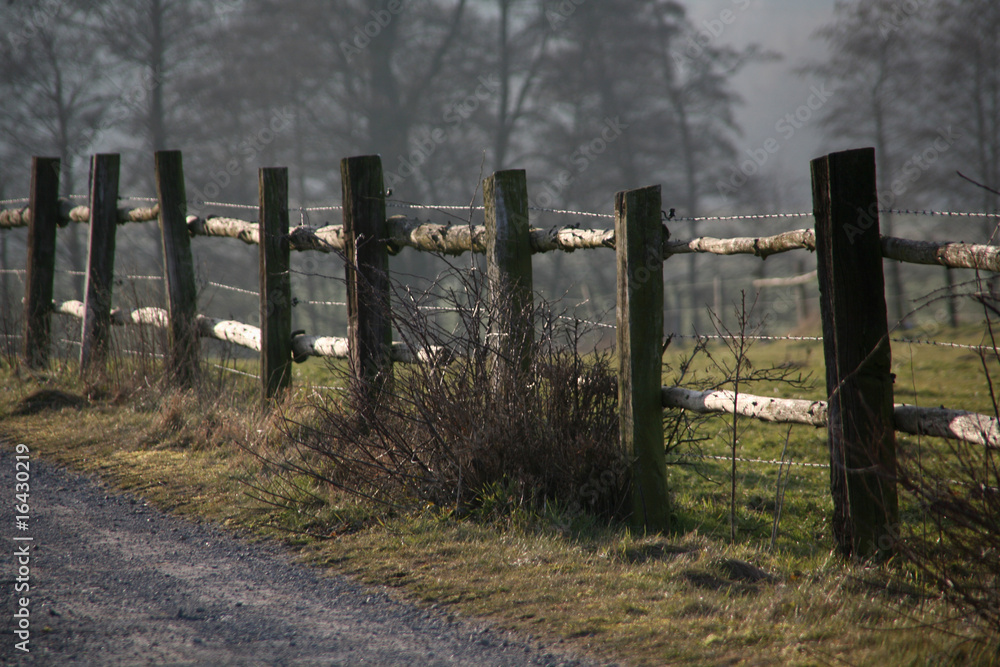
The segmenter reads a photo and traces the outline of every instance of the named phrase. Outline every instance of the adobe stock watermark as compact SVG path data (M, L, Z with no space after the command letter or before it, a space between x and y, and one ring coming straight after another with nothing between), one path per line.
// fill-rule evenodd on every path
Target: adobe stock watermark
M892 208L898 198L907 192L962 136L961 132L950 126L938 128L938 136L924 149L915 153L894 173L888 188L878 191L876 200L867 211L862 208L857 209L858 216L855 224L845 225L844 230L851 243L873 225L878 216L878 208Z
M724 34L729 26L736 22L738 16L737 12L730 8L725 8L714 18L703 20L700 26L687 34L682 46L682 50L671 49L670 53L671 57L678 66L700 59L710 45ZM740 12L746 11L752 5L752 0L731 0L731 4Z
M97 126L83 129L76 140L68 147L68 153L82 158L101 139L104 133L130 118L133 114L144 111L144 104L149 94L162 84L162 79L154 72L144 69L133 85L125 86L119 80L104 75L104 80L119 93Z
M616 492L624 487L633 467L633 462L627 459L617 459L612 462L610 467L603 470L599 473L592 472L588 479L576 490L556 525L563 531L569 531L575 519L593 512L597 509L602 500L614 496Z
M386 171L384 178L386 188L392 189L415 175L437 150L439 146L448 141L450 134L454 132L485 103L494 98L500 88L501 83L497 73L479 77L477 87L470 93L452 101L445 109L442 119L448 130L439 125L429 130L420 138L410 141L412 148L407 155L398 155L395 171Z
M573 183L582 174L588 170L592 163L607 150L609 146L620 138L630 125L621 121L620 116L606 117L600 130L594 138L578 147L568 158L574 169L564 169L560 171L551 179L541 184L541 190L534 198L533 205L544 208L549 207L558 201L559 195Z
M918 12L930 4L930 0L899 0L892 7L888 16L882 19L879 24L879 30L880 36L885 40L889 35L902 29L905 23Z
M12 50L16 52L28 44L37 37L39 31L44 29L58 14L65 3L61 0L44 0L31 6L30 15L17 29L8 31L6 36Z
M213 7L215 13L223 23L227 23L230 18L236 13L244 9L247 0L214 0Z
M389 0L384 9L369 10L370 20L353 28L351 40L341 40L339 46L348 63L352 63L354 58L362 54L370 45L394 19L397 15L419 3L422 0Z
M824 83L810 86L810 94L802 105L778 119L774 127L778 137L772 136L765 140L760 147L745 149L747 158L730 167L730 171L724 178L717 181L717 191L724 200L733 195L752 177L757 174L771 158L781 150L782 146L793 138L797 132L808 124L833 95L831 91L827 90Z
M8 579L13 585L12 589L15 594L16 610L13 614L14 626L13 636L18 640L13 644L17 650L26 653L30 653L31 629L31 599L29 595L33 584L32 577L32 549L34 538L31 534L32 523L31 506L31 453L28 446L22 443L15 447L13 508L15 513L14 525L20 533L13 535L15 567L13 574L17 575Z
M588 0L562 0L552 9L547 10L545 14L551 29L556 30L560 28L575 12L578 7Z
M280 134L289 128L296 114L293 105L273 109L270 118L262 128L245 136L237 147L237 153L243 158L231 157L222 168L214 170L210 175L210 180L201 188L193 187L194 201L200 204L215 198L232 182L233 177L237 176Z

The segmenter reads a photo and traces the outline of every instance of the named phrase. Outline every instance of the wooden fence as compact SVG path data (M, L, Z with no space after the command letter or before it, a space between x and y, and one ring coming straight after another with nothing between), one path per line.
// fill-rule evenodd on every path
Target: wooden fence
M442 254L485 253L491 301L509 304L510 316L498 318L496 335L522 348L505 350L496 369L499 383L515 383L528 354L532 325L521 317L532 298L531 254L608 247L616 253L618 390L621 442L634 458L633 514L637 525L648 530L666 530L669 514L662 420L664 407L744 415L767 421L827 426L830 445L835 540L842 553L859 558L883 558L892 553L898 515L895 484L895 431L960 439L1000 448L1000 427L995 416L893 404L882 259L1000 272L1000 248L995 246L910 240L880 236L872 148L830 154L812 161L815 227L765 237L673 239L663 231L659 185L616 193L613 230L530 228L525 172L518 170L496 172L484 182L485 226L439 226L403 216L387 217L381 163L376 155L342 159L343 225L289 227L287 169L260 169L258 221L187 215L181 153L171 150L155 154L158 204L149 208L117 209L118 156L93 156L89 208L58 199L59 159L34 157L29 205L25 208L0 211L0 228L29 226L22 354L32 368L47 364L51 313L67 313L82 319L81 369L86 372L104 361L110 324L146 324L169 330L168 371L183 385L197 376L200 336L229 341L261 352L261 394L267 402L289 384L291 362L311 356L350 358L353 382L373 399L395 363L443 359L447 351L414 349L390 339L389 256L405 246ZM661 387L660 373L663 341L663 261L678 253L751 254L762 258L798 248L817 252L828 401L781 400L727 392L695 392L679 387ZM195 236L229 237L259 246L261 327L198 315L190 241ZM292 335L289 255L291 251L342 252L347 262L348 337ZM116 223L160 221L167 308L142 308L126 312L110 310ZM89 253L84 301L52 303L56 227L71 222L90 222Z

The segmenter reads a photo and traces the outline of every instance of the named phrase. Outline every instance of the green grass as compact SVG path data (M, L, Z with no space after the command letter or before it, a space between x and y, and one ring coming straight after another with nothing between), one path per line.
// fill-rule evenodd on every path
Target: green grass
M989 369L995 383L1000 366L995 356L983 360L975 350L896 341L892 344L896 402L963 409L994 415L994 407L984 369ZM792 468L784 500L776 551L794 556L804 569L817 566L831 540L829 518L832 508L828 468ZM683 491L678 503L684 509L687 522L720 542L728 537L729 461L713 460L700 462L695 468L674 468L673 487ZM769 542L778 483L776 466L742 462L738 464L738 524L741 543L755 545L763 550ZM741 432L737 455L745 458L778 459L788 435L788 455L797 462L827 462L826 429L770 425L741 418ZM815 389L806 391L765 383L741 389L747 393L819 400L825 397L825 378L820 343L803 341L778 344L758 344L751 354L757 366L788 363L814 375ZM897 454L902 458L936 460L942 479L962 479L952 466L953 446L944 440L897 433ZM941 332L937 339L969 345L990 345L982 326L968 326ZM716 436L702 445L702 452L725 457L729 455L731 418L718 419ZM921 508L907 494L901 494L900 514L905 525L919 527L933 524ZM896 563L890 571L897 575L907 572L907 564ZM713 482L696 489L699 479ZM722 345L714 345L713 352L717 354ZM916 339L927 338L916 331Z
M895 665L996 664L997 637L985 637L927 590L904 563L869 569L843 563L832 553L828 469L794 467L789 478L776 546L769 550L778 468L745 462L738 465L738 539L728 543L728 461L694 460L669 470L680 529L670 536L644 536L551 506L541 511L516 510L500 519L486 521L481 514L459 518L445 509L430 507L403 513L381 510L299 478L290 488L244 448L264 445L287 452L279 414L260 412L254 380L226 373L191 393L141 386L125 366L106 383L84 387L70 362L38 377L0 360L0 377L7 390L0 397L0 434L29 445L35 453L76 469L91 471L174 512L226 525L248 536L284 540L310 562L391 588L400 597L452 613L485 617L502 626L629 664L890 664ZM990 407L980 362L965 350L893 344L897 400L978 410ZM790 455L797 461L826 462L824 430L746 423L737 454L747 458L778 458L788 432ZM815 374L817 386L805 394L781 385L744 387L749 393L823 398L822 350L815 342L757 345L751 353L755 364L794 363ZM335 385L337 371L314 360L295 367L296 390L282 406L282 414L308 421L309 384ZM45 386L90 396L86 406L15 417L12 412L24 397ZM729 440L725 418L706 421L699 451L725 457ZM734 560L749 562L772 575L767 581L747 581L732 570ZM298 512L261 501L268 491L303 499ZM979 344L981 332L970 327L941 333L939 338ZM936 447L935 440L900 437L900 447ZM253 374L256 363L240 361L237 367Z

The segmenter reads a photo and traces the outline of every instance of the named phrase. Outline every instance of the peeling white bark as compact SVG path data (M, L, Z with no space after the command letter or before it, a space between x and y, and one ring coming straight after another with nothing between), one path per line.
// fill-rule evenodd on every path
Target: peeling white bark
M894 422L897 431L915 435L927 435L960 440L993 448L1000 448L1000 423L995 417L966 411L941 408L925 408L904 404L894 404ZM770 422L803 424L821 427L827 425L827 405L825 401L770 398L741 393L737 400L736 411L739 415ZM733 391L698 391L675 387L662 387L661 392L662 406L685 409L704 414L711 413L733 414Z

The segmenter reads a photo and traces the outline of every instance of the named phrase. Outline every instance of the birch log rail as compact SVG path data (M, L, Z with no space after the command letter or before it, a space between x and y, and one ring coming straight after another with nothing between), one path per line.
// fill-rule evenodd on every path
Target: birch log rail
M232 343L259 352L261 347L260 328L240 322L198 315L196 320L200 336ZM347 337L320 336L299 334L292 337L292 350L294 358L301 361L308 357L320 357L346 359L350 350ZM393 361L403 363L446 363L455 356L443 346L433 346L427 349L414 349L403 342L392 342L390 353ZM134 309L112 309L111 322L115 325L142 325L168 328L168 315L166 309L155 307L145 307ZM84 314L84 304L76 299L53 304L53 312L82 319Z
M59 224L64 226L70 222L83 223L88 223L90 219L90 207L83 205L74 206L70 200L59 199ZM118 224L133 222L147 222L157 220L159 213L159 204L148 207L142 207L134 208L118 207ZM31 209L27 207L0 210L0 229L28 226L31 220Z
M895 431L956 439L1000 450L1000 425L996 416L892 403L890 363L864 361L864 383L854 382L859 363L841 362L857 339L870 335L873 321L883 331L869 347L889 348L881 259L1000 273L1000 246L880 237L877 216L869 215L859 227L857 211L878 211L873 148L831 154L812 162L814 229L797 229L764 236L671 238L668 227L685 221L663 221L659 185L615 195L615 229L587 229L578 223L529 228L527 206L511 207L512 200L528 202L525 178L510 179L510 196L483 198L483 224L429 222L412 214L387 217L381 161L374 155L347 158L341 162L343 224L290 227L286 168L259 170L259 221L226 216L189 215L179 152L157 151L157 205L120 208L117 188L105 169L93 185L88 206L58 196L58 159L34 158L29 205L0 211L0 230L28 226L25 282L25 356L32 367L45 367L53 311L104 324L149 326L190 337L191 345L170 345L165 368L181 379L181 360L188 355L196 372L198 338L220 339L261 353L262 397L267 404L290 379L290 362L316 357L349 359L350 376L360 389L389 379L393 362L449 363L454 357L448 348L392 342L389 256L408 248L451 256L470 252L486 254L488 285L502 282L496 267L522 266L516 273L531 292L531 254L604 248L616 251L618 384L627 400L619 400L619 426L627 451L638 451L633 514L644 531L662 531L668 527L669 507L662 442L662 408L745 416L767 422L827 426L836 474L831 476L835 537L844 554L891 554L881 540L896 541L884 528L895 524L896 491L891 476L874 475L865 457L887 470L895 469ZM794 250L816 252L818 271L790 278L758 279L754 287L819 283L826 371L841 376L831 403L661 386L663 261L680 254L751 255L762 258ZM261 327L197 314L197 293L188 241L197 236L231 238L259 247ZM341 254L348 274L348 337L318 336L292 330L289 250ZM113 237L121 223L159 221L168 308L112 309ZM52 303L56 229L74 222L88 224L92 248L108 247L106 263L88 262L86 289L107 297L104 301ZM518 226L517 252L498 252L498 240L513 222ZM863 408L878 404L878 422L871 421ZM871 386L880 387L878 401L868 400ZM81 340L81 366L88 343L86 335ZM34 178L44 165L49 178Z
M421 221L407 216L393 216L387 219L389 251L395 254L405 247L451 255L472 251L483 254L486 246L486 231L483 225L445 225ZM880 241L884 258L910 263L1000 272L1000 246L954 242L922 241L883 236ZM815 250L815 232L811 229L797 229L769 236L723 238L703 237L687 240L669 240L664 242L664 258L677 254L702 253L721 255L751 254L762 258L797 249ZM553 227L548 229L532 228L529 233L532 253L615 247L614 230L582 229L574 227ZM257 223L236 218L217 216L203 217L188 215L187 222L191 235L234 238L249 244L259 244ZM299 226L290 230L290 246L297 251L343 252L344 236L342 225L329 225L321 227ZM118 209L119 223L152 221L158 218L159 206ZM27 226L31 217L29 207L0 210L0 229ZM60 222L89 222L89 206L74 206L64 198L60 203Z
M1000 246L951 242L921 241L882 236L881 241L882 253L884 257L910 263L936 265L948 267L987 270L1000 273Z
M661 387L662 407L683 409L705 414L733 414L735 408L737 414L767 422L800 424L822 427L827 425L827 405L825 401L812 401L800 399L784 399L740 393L734 402L734 393L728 390L697 391L680 387ZM1000 450L1000 424L996 417L959 410L940 408L928 408L896 403L893 410L895 430L914 435L926 435L960 440Z
M391 253L396 254L404 247L450 255L458 255L471 250L478 253L486 252L486 231L484 226L454 225L435 224L404 216L392 216L386 220L388 232L387 244ZM614 234L612 230L586 230L556 227L549 229L532 229L529 233L532 252L546 252L555 250L572 251L578 249L614 247ZM191 235L235 238L249 244L259 244L257 223L233 218L188 216L188 225ZM314 250L324 252L342 252L344 248L344 234L342 225L330 225L321 227L300 226L290 230L289 237L291 248L298 251Z

